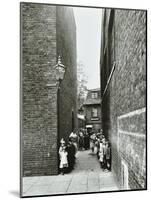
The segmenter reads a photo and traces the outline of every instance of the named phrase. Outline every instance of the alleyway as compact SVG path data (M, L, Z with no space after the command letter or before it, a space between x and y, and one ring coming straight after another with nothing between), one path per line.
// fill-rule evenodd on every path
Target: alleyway
M92 155L90 151L88 150L86 151L79 151L77 154L77 158L75 168L70 174L61 175L53 176L30 177L27 177L23 178L23 196L42 195L60 194L71 193L81 193L90 192L109 191L118 190L112 174L112 172L103 172L100 168L100 166L96 157L96 155Z

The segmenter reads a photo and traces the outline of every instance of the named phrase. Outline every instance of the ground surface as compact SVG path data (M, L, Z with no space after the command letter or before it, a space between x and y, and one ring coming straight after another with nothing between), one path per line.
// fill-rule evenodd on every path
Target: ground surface
M51 176L29 177L24 177L23 180L23 196L49 195L56 194L78 193L94 192L109 191L113 191L118 190L118 188L113 177L113 176L112 172L103 172L96 157L96 155L90 154L92 153L89 150L85 151L78 151L77 156L75 168L71 173L63 175Z

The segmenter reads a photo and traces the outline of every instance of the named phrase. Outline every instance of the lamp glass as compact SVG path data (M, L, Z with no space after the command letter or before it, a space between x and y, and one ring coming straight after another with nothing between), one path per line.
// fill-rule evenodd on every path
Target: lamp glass
M56 79L59 80L63 80L65 72L65 68L59 65L57 65L56 68Z

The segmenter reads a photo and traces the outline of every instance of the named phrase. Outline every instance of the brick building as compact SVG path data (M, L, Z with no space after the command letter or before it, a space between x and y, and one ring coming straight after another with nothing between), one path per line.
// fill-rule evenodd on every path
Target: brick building
M95 130L95 131L99 131L101 128L101 105L100 107L101 99L100 88L96 88L98 89L94 89L88 90L87 96L85 101L83 105L84 111L86 122L86 127L88 127Z
M21 3L21 72L22 80L21 85L22 89L21 100L21 120L22 150L23 176L51 175L58 174L58 150L59 142L62 137L66 140L73 129L77 127L77 99L76 101L77 91L76 52L76 27L72 8L68 7L31 3ZM66 67L65 75L63 81L61 82L59 96L58 93L58 87L55 75L55 67L59 55L60 55L62 62Z
M146 11L136 10L103 9L102 24L101 47L101 57L100 61L101 69L101 75L102 117L102 124L103 130L107 138L111 141L112 153L112 170L114 173L121 189L146 189Z

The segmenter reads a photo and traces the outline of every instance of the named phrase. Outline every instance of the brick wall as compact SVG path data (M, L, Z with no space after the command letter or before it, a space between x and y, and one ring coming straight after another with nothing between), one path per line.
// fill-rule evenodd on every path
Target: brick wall
M120 185L123 185L122 189L142 189L146 187L146 167L145 163L146 155L146 106L146 11L122 10L114 10L114 17L113 24L109 25L110 21L106 22L109 31L107 36L103 38L105 43L102 50L105 49L105 44L107 44L107 47L101 59L103 59L101 66L101 81L102 85L106 85L106 80L104 77L105 66L107 69L107 76L108 78L115 61L115 69L106 93L104 95L102 105L103 129L107 136L110 140L112 145L112 169L115 174ZM110 17L111 10L106 10L106 15ZM123 179L128 179L127 183L123 183ZM106 41L110 41L108 45ZM104 89L102 87L102 95ZM125 166L121 164L125 162ZM106 59L108 59L108 65L107 63Z
M22 103L22 113L21 117L22 125L22 133L23 169L23 176L46 175L58 174L58 137L57 94L57 89L53 66L57 64L59 37L65 37L65 32L57 34L59 16L62 20L61 23L65 20L64 16L64 12L68 12L68 8L64 9L60 16L57 15L57 10L56 6L40 4L25 3L21 3L21 43L22 47L21 52L21 57L22 61L21 65L22 81L21 85L22 89L22 95L21 99ZM60 108L63 104L65 110L66 118L60 114L60 127L65 123L68 123L69 118L71 117L71 113L66 112L72 107L75 107L75 101L73 106L69 100L67 105L61 103L62 99L68 98L69 92L68 93L69 86L65 94L60 94ZM65 51L65 49L71 48L70 52L73 47L75 53L75 46L69 46L65 43L62 47L59 48L60 53L63 58L63 63L70 68L69 62L65 62L64 58L61 53ZM72 76L73 68L67 70L70 72L66 74L66 79L62 85L67 83L67 76ZM74 55L68 55L69 60L75 59ZM61 113L63 109L59 108ZM76 65L74 65L75 69ZM76 78L75 72L74 74Z
M67 141L68 137L72 131L72 129L77 128L77 79L76 48L76 27L72 8L68 7L69 8L65 7L61 6L62 7L57 7L57 54L61 56L63 64L66 66L66 70L65 74L64 79L61 84L60 93L60 106L59 104L60 111L59 115L60 123L59 130L60 134L60 138L64 137L63 138Z

